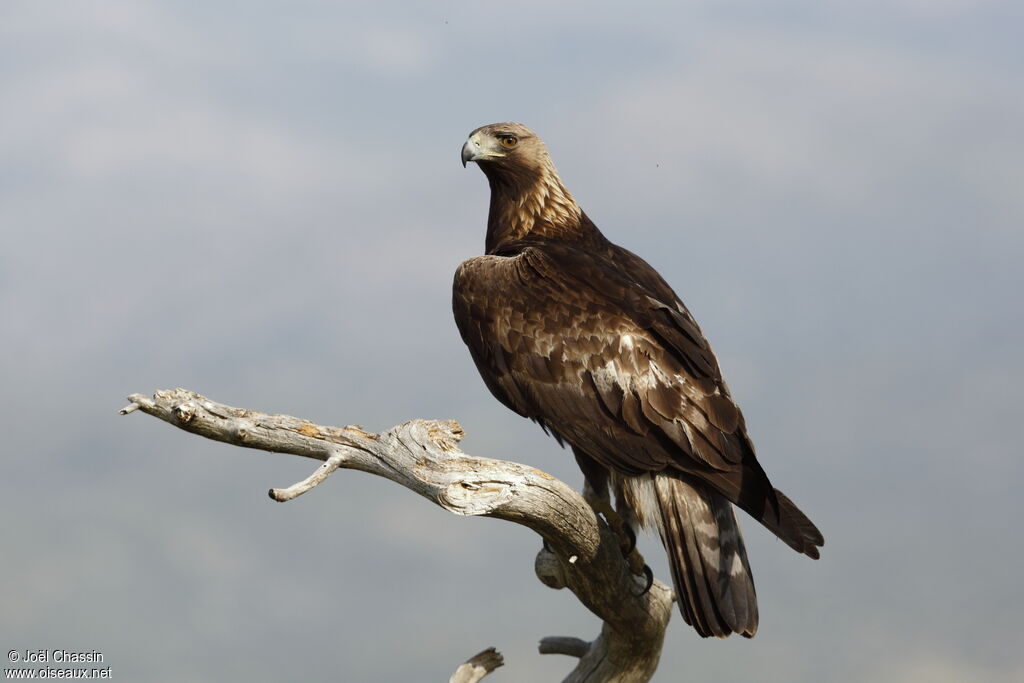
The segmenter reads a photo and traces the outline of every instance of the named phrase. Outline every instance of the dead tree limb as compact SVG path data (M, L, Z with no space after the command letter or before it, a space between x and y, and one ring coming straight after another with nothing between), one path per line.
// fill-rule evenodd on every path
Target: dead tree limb
M503 656L492 647L475 655L457 668L453 675L449 678L449 683L476 683L497 668L503 665Z
M568 588L604 623L600 635L592 642L563 637L542 639L540 652L566 654L580 659L565 682L637 682L650 680L657 666L673 600L671 589L657 581L643 594L644 580L630 573L614 534L576 490L542 471L516 463L475 457L462 452L457 445L464 433L456 421L408 421L376 435L355 427L328 427L290 416L267 414L217 403L189 390L158 391L152 398L133 393L122 415L139 410L187 431L218 441L256 449L293 454L324 461L308 479L288 487L269 491L272 499L284 502L312 489L337 469L354 469L392 480L455 514L493 517L528 526L548 542L536 558L536 574L544 584L556 589Z

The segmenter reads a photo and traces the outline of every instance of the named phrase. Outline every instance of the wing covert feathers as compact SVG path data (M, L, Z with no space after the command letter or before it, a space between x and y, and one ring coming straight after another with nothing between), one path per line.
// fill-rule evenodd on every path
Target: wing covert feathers
M469 259L457 270L452 303L458 327L488 388L505 406L537 422L560 441L569 443L613 472L629 475L663 471L685 476L688 481L703 483L753 516L797 551L816 558L823 538L813 524L790 500L776 491L758 463L741 414L722 379L713 352L688 312L656 272L638 257L613 245L610 253L593 253L565 245L525 241L504 247L503 252Z

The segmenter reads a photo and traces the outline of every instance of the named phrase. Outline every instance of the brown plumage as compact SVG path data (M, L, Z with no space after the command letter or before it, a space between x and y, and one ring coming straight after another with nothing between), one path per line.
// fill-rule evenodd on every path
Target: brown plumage
M655 270L636 255L608 241L575 202L562 183L540 138L520 123L498 123L474 130L463 148L462 160L476 162L489 180L491 196L484 255L464 262L455 275L453 305L457 325L488 388L507 407L533 420L561 441L571 445L591 485L600 491L610 484L618 499L643 526L658 530L667 552L683 617L703 636L754 635L757 625L756 597L740 530L731 503L740 507L797 551L817 559L824 538L815 526L787 497L773 487L758 462L741 413L731 397L712 349L685 306Z

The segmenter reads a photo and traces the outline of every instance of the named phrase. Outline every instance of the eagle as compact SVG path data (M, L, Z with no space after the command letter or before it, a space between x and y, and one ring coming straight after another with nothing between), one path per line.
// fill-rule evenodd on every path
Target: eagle
M817 560L824 536L804 513L771 483L758 461L741 412L724 381L717 358L690 312L660 274L640 257L608 240L586 215L563 184L541 138L520 123L494 123L473 130L461 150L462 163L475 162L489 180L490 200L484 254L459 265L453 284L453 310L458 329L488 389L505 406L536 423L573 451L585 478L584 492L597 510L614 492L620 525L657 531L666 550L680 612L701 637L754 636L758 623L756 593L734 505L740 508L795 550Z

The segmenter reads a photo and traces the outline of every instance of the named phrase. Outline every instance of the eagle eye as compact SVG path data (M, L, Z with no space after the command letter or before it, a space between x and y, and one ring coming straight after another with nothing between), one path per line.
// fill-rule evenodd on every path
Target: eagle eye
M518 140L515 136L509 135L504 135L499 137L500 141L503 147L510 148L514 147L518 144Z

